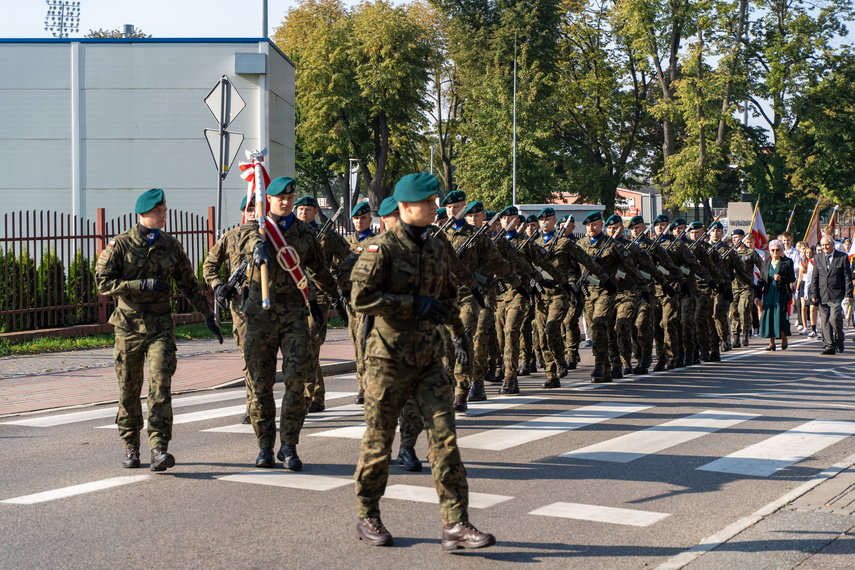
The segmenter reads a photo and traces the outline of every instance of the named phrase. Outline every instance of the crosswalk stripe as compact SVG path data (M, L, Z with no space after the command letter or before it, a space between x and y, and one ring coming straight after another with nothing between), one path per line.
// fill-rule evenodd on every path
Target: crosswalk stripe
M387 487L383 498L413 501L427 503L440 504L435 487L423 487L410 485L396 484ZM500 495L469 492L469 508L483 509L488 508L500 503L513 499L515 497Z
M10 425L17 425L33 427L50 427L98 419L115 418L118 412L118 407L92 410L45 417L23 419L2 423ZM191 396L173 399L172 404L173 408L220 402L245 397L245 390L212 393L198 396ZM148 409L144 403L142 407L144 412Z
M3 503L29 505L79 495L142 481L149 478L149 475L138 475L134 476L129 476L110 478L33 494L5 500L1 501Z
M319 437L340 438L362 440L366 427L365 423L360 425L348 426L320 432L309 434L311 436Z
M304 421L304 425L319 422L326 422L345 417L360 415L364 414L363 405L349 404L342 406L328 409L324 411L307 415ZM253 425L237 424L202 430L203 432L232 433L240 434L247 433L254 433ZM277 417L275 422L279 423L279 418Z
M618 437L593 445L560 455L560 457L595 460L624 463L649 455L757 417L757 415L710 410L699 413Z
M847 421L813 420L787 431L697 468L699 470L754 476L768 476L783 468L798 462L835 443L855 434L855 422Z
M325 491L352 484L354 479L347 479L336 477L305 474L286 471L276 471L261 470L220 477L219 480L226 481L266 485L306 490Z
M590 425L647 409L654 406L617 403L600 403L544 417L467 436L458 440L458 447L465 448L499 451Z
M643 527L649 526L672 515L668 513L653 512L575 503L556 502L530 512L529 514L616 524Z

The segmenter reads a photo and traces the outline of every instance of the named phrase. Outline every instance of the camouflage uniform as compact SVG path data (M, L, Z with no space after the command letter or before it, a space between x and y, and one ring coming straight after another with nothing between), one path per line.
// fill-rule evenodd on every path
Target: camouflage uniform
M699 294L696 300L694 319L695 332L698 345L701 351L701 360L708 361L715 341L716 351L718 344L718 335L715 331L715 326L713 320L713 306L714 298L721 294L724 290L714 290L707 283L699 282L698 286ZM725 279L716 260L711 252L709 244L705 242L701 242L692 250L701 264L706 267L715 281L720 284L725 284Z
M665 368L666 363L670 364L672 368L676 365L677 357L682 354L682 343L680 335L680 295L667 295L663 288L659 284L655 288L655 296L653 308L654 337L657 349L657 371ZM685 276L676 262L673 250L667 248L675 238L667 233L665 236L657 235L651 240L646 240L645 245L649 247L655 240L656 244L652 249L651 253L657 264L657 270L665 276L672 287L677 286L686 287Z
M209 251L203 263L203 276L208 285L214 290L223 283L221 277L220 270L228 260L229 271L233 271L240 265L244 258L237 247L240 233L240 226L225 233ZM244 362L243 373L247 397L247 409L251 402L251 392L248 379L249 375L243 352L244 342L246 331L246 318L240 309L242 290L246 288L245 284L231 300L229 306L232 319L232 329L235 340Z
M581 296L569 298L569 305L567 314L563 324L565 342L566 358L569 369L574 369L580 360L579 349L581 337L580 321L584 307L584 300ZM571 264L567 271L567 277L570 284L575 285L582 272L579 264ZM575 237L571 235L564 238L579 246Z
M117 306L109 320L115 331L115 367L119 385L119 409L116 419L120 437L127 447L139 448L143 419L140 397L144 376L144 360L149 360L149 389L147 403L149 444L152 449L161 445L165 450L172 436L171 379L176 369L177 359L171 303L173 280L180 291L206 319L213 316L207 297L197 281L193 267L183 248L176 238L162 231L151 241L141 233L141 226L136 226L110 240L98 258L95 274L96 283L100 294L117 297ZM141 279L160 279L170 284L170 291L162 293L140 290Z
M735 298L735 292L733 288L733 283L737 279L745 283L751 283L753 279L752 272L744 266L736 252L731 250L723 257L724 252L729 249L729 244L723 240L714 246L715 255L720 261L721 271L726 280L727 285L731 290L731 298ZM732 300L727 299L721 294L716 297L713 308L714 319L717 332L722 344L722 350L726 351L731 349L730 336L731 332L730 313Z
M354 346L354 350L356 363L356 371L359 390L364 390L365 363L363 354L362 331L363 322L362 315L354 311L350 305L348 305L349 313L349 321L348 328L350 337ZM365 248L370 244L370 240L378 235L369 229L362 233L354 233L347 236L346 239L347 245L350 247L351 255L348 260L352 267L356 260L355 256L360 255ZM351 292L343 287L342 288L346 294Z
M283 445L297 446L307 408L304 397L305 384L309 377L311 351L307 318L309 313L302 295L289 273L276 262L276 253L269 243L272 261L267 268L271 308L265 311L261 304L261 270L252 263L249 275L249 293L241 308L247 317L247 331L245 351L253 392L253 400L249 411L260 449L272 448L276 440L275 405L273 394L278 352L283 352L282 370L285 387L280 414L280 436ZM314 229L291 214L291 224L281 232L288 245L296 250L301 265L321 291L332 298L337 295L336 285L327 267L322 248ZM262 240L257 220L242 225L240 237L240 251L251 258L254 247ZM282 219L269 215L278 224L287 223L288 217Z
M647 299L639 295L635 321L632 326L633 353L639 365L633 370L635 374L646 373L652 361L652 351L654 339L654 327L653 318L656 295L660 291L665 295L664 286L673 287L670 282L676 278L671 275L676 275L678 271L662 248L657 246L648 253L648 249L653 242L651 238L646 237L637 242L636 249L631 249L636 260L641 274L649 282L641 289L648 291L649 295Z
M455 418L452 409L452 386L441 361L443 354L442 340L437 326L416 316L413 309L414 294L433 297L452 312L448 322L457 337L465 334L456 301L457 286L448 266L441 242L429 236L421 248L417 245L402 224L398 223L373 241L370 247L361 254L352 272L352 305L356 311L375 318L367 339L365 354L367 363L365 415L366 426L355 475L359 517L379 517L379 502L386 489L391 448L397 420L408 398L413 397L427 426L431 469L440 502L444 525L468 520L468 489L465 471L456 442Z
M734 300L731 305L733 345L738 346L742 344L747 345L752 328L751 323L751 308L754 280L753 272L755 267L761 269L762 259L756 251L741 242L734 252L737 257L736 262L742 265L743 270L737 274L732 283ZM750 279L745 279L745 273L750 274ZM740 344L740 335L744 335Z
M714 280L708 269L701 264L686 244L688 240L683 236L670 251L674 253L674 258L684 275L690 294L681 296L680 303L680 333L682 340L682 347L674 347L682 349L676 355L676 362L678 366L686 363L686 358L693 358L697 343L695 332L695 308L696 300L699 295L698 284L698 279L709 282Z

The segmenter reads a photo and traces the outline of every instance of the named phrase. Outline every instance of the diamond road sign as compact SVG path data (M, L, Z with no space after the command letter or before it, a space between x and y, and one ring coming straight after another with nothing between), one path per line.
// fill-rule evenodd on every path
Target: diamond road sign
M244 101L239 94L236 88L234 88L227 76L223 75L220 80L216 83L204 100L206 105L212 113L215 119L220 124L225 128L235 119L246 106Z

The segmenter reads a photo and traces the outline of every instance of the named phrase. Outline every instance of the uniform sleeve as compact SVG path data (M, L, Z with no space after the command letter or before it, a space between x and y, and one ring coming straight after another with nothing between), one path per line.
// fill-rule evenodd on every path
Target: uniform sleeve
M453 272L449 270L446 273L440 288L438 301L449 310L450 316L444 325L451 329L452 337L462 337L465 333L465 328L460 317L460 310L458 302L458 288L457 281Z
M737 280L745 284L749 285L753 283L753 276L746 266L741 260L735 250L732 250L728 255L728 261L733 269Z
M713 280L712 276L710 273L689 250L688 247L681 243L678 249L681 263L696 274L695 275L704 281L709 281Z
M568 241L564 248L566 254L572 261L581 265L592 274L596 276L600 282L604 283L611 280L611 276L594 260L583 250L576 244Z
M213 311L208 305L208 300L207 296L203 291L195 275L192 264L180 243L176 241L174 246L178 249L177 256L177 260L173 274L173 278L179 290L201 315L206 318L213 316Z
M219 286L222 282L220 275L220 271L225 263L227 254L225 244L226 236L222 236L215 244L208 253L203 263L203 276L207 284L213 288Z
M529 262L524 255L519 252L515 247L505 241L505 248L503 246L505 258L513 265L516 274L525 276L531 279L539 279L540 275L534 267Z
M452 272L462 286L472 290L476 289L477 285L471 271L461 260L457 255L449 239L441 232L437 232L435 236L443 245L444 250L446 254L446 260Z
M514 270L513 265L504 259L496 246L489 237L483 234L479 241L479 250L480 258L484 263L480 266L486 270L515 288L520 286L521 282Z
M531 261L532 265L536 265L550 275L555 282L563 282L565 276L562 271L551 262L540 246L534 243L529 243L526 249L528 256Z
M108 245L101 253L96 264L95 273L95 279L99 293L103 295L116 297L134 291L139 291L139 280L133 280L129 281L123 279L122 270L124 253L117 242L111 241L114 245Z
M695 251L699 251L697 257L699 261L705 267L716 282L723 283L726 281L713 260L709 251L705 249L703 245L699 244Z
M333 299L338 298L338 293L335 281L332 276L326 262L322 247L313 230L308 235L310 244L303 261L305 266L309 273L312 280L328 298Z
M382 247L377 252L371 252L366 249L361 253L351 272L351 305L355 311L376 316L386 316L399 319L415 319L412 295L400 295L384 292L382 288L388 277L392 255Z

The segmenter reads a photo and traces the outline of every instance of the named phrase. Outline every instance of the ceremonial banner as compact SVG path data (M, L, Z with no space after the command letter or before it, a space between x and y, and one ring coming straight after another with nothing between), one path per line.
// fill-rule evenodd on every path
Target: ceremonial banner
M821 232L819 212L819 201L818 199L813 212L812 217L806 232L804 240L809 246L815 246L819 243L821 236Z

